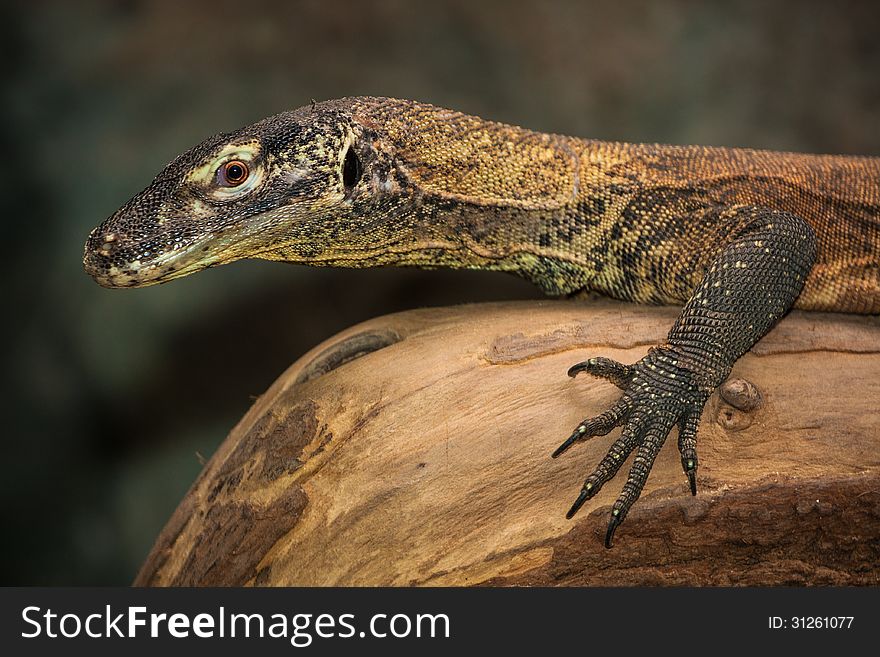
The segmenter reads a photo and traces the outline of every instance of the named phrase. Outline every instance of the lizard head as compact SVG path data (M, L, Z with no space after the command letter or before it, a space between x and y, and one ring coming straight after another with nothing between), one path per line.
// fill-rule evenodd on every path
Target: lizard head
M143 190L91 232L85 247L84 269L104 287L136 287L165 282L213 266L248 257L318 264L344 264L364 258L365 238L351 235L356 203L365 201L374 189L390 190L388 160L376 151L372 132L353 116L350 101L342 100L308 106L271 117L236 131L211 137L177 157ZM354 249L360 244L362 248L347 255L345 249Z
M316 265L360 267L390 264L428 267L447 266L518 270L522 263L508 259L511 244L525 243L531 238L522 218L529 213L557 212L576 201L578 190L577 157L559 138L499 124L427 104L383 98L361 97L319 103L274 116L233 132L213 136L176 158L142 191L91 232L85 247L85 270L105 287L136 287L165 282L210 267L248 257Z

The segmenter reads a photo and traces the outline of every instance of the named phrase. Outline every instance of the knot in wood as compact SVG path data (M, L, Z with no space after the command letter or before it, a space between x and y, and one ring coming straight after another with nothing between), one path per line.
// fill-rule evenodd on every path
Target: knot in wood
M745 379L738 378L731 379L722 384L719 391L723 400L738 410L745 412L752 412L760 408L763 404L762 395L755 385Z

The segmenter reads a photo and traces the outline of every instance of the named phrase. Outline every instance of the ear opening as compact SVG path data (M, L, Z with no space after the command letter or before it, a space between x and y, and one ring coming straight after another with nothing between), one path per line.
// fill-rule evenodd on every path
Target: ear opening
M343 161L342 174L343 183L346 190L352 189L360 180L362 176L362 164L352 145L348 145Z

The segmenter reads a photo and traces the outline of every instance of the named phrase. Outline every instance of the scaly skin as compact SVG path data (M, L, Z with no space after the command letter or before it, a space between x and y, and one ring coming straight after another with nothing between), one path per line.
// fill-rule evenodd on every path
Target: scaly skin
M572 295L592 290L632 302L685 304L665 342L631 367L598 357L570 368L608 379L624 391L609 411L581 423L553 456L581 440L622 427L621 435L586 481L568 517L612 478L631 452L637 452L622 493L613 507L605 543L610 547L614 531L639 496L655 458L672 427L679 427L679 447L692 494L696 494L696 431L705 402L739 358L790 308L880 314L880 158L808 155L737 149L611 143L538 133L415 102L380 98L350 98L304 107L210 139L179 156L144 190L92 232L85 247L84 267L102 286L135 287L159 283L241 258L260 258L313 265L357 267L391 265L502 270L522 275L550 295Z

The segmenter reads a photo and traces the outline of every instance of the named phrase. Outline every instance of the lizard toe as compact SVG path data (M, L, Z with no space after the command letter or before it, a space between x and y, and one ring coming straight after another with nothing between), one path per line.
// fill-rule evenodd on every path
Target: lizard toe
M629 406L628 400L623 396L611 409L597 416L585 420L578 425L571 434L552 454L552 458L556 458L576 443L597 436L605 435L617 426L624 422Z
M612 383L620 389L626 389L635 373L633 367L625 365L611 359L600 357L595 357L577 364L568 369L568 376L575 378L580 372L584 372L598 378L602 378Z

